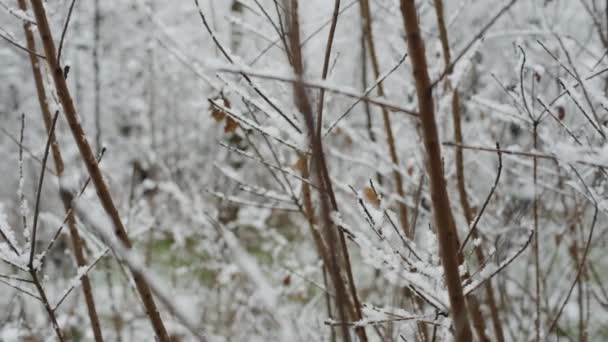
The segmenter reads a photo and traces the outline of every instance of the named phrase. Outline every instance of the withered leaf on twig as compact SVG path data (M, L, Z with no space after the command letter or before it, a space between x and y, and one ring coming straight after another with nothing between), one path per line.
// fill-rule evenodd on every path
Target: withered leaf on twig
M298 159L292 166L293 169L301 172L305 170L306 166L306 157L304 156L300 156Z
M368 202L376 207L380 207L380 199L377 195L376 193L371 187L367 186L368 187L365 187L363 191L365 199Z
M226 133L233 132L239 127L239 123L231 117L229 116L226 117L226 122L224 128L224 130Z

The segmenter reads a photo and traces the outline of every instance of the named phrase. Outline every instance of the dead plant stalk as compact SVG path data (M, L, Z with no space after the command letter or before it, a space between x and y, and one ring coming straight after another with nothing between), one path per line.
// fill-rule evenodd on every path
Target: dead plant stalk
M52 77L66 118L83 160L91 177L101 204L114 225L114 232L117 237L129 250L132 245L113 200L106 182L103 177L93 151L88 141L87 136L81 125L61 66L57 57L57 52L48 20L45 7L42 0L31 0L32 7L46 56L46 60L51 71ZM162 342L169 342L170 339L154 300L148 284L139 272L132 270L132 274L138 291L157 337Z
M42 73L40 69L38 59L33 53L29 53L30 61L34 78L39 103L46 130L50 137L51 149L55 165L56 175L61 178L64 170L64 164L60 149L54 133L51 130L52 118L45 91ZM82 241L79 234L74 217L70 209L71 205L72 199L65 196L61 196L66 215L76 263L80 267L87 265L86 259L84 255ZM94 337L96 342L104 341L93 295L92 287L88 275L85 274L80 280ZM28 50L32 51L36 51L35 39L29 22L24 22L24 29ZM27 11L27 5L25 0L18 0L19 8L24 11Z
M450 300L451 312L454 323L456 341L470 342L472 338L462 285L460 279L457 253L458 249L456 234L442 168L441 150L434 110L434 102L432 94L432 87L429 76L423 41L420 32L416 8L414 0L401 0L400 4L407 40L409 54L412 65L416 88L422 132L425 147L434 221L438 238L440 253Z

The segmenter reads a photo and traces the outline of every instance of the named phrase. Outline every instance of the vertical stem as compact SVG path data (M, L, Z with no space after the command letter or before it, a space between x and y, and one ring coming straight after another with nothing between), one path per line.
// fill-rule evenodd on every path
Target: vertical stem
M296 105L303 114L307 127L312 148L313 164L315 166L320 190L321 215L330 255L332 281L336 292L336 306L340 315L343 338L346 342L352 340L345 320L358 320L362 318L361 306L356 289L352 272L349 255L343 231L339 230L336 238L335 226L331 223L330 210L338 211L336 198L332 186L323 150L321 135L317 133L312 108L304 87L301 81L293 82L293 92ZM293 69L299 81L304 73L304 68L301 48L300 31L298 12L298 0L287 1L288 27L291 53L293 60ZM354 328L360 341L367 341L367 336L363 327ZM342 264L346 272L348 288L346 285L340 271Z
M533 172L534 194L533 210L534 222L534 244L533 249L534 253L535 273L535 302L536 306L535 325L535 341L540 342L540 321L541 315L540 300L540 295L541 291L540 286L540 264L539 260L538 217L538 207L537 184L537 172L538 162L537 157L533 157ZM538 145L538 134L537 130L539 122L534 120L533 127L533 147L536 152Z
M574 238L573 241L572 256L574 260L574 270L576 273L581 272L581 277L577 283L578 317L578 324L579 342L586 342L587 336L585 329L584 296L585 298L584 290L584 286L583 279L585 279L585 269L586 265L581 262L579 254L579 248L578 238ZM574 225L572 234L576 236L576 229ZM582 225L581 227L581 233L582 231ZM580 266L581 270L578 270Z
M51 307L45 292L39 280L35 270L31 267L30 272L33 282L39 293L44 306L50 319L57 338L60 342L64 342L65 340L58 324L55 313Z
M323 266L322 268L325 286L327 287L327 272L331 272L330 266L331 266L325 242L319 230L315 225L315 215L312 200L310 184L307 181L311 180L309 167L308 158L305 154L299 156L301 163L301 174L305 182L302 182L302 193L304 209L304 213L307 218L316 247L319 255L323 261ZM328 315L329 318L333 318L331 303L329 292L326 292L326 300ZM331 336L331 340L335 341L335 330L330 325Z
M57 54L46 12L42 0L31 0L38 28L45 52L47 62L52 74L56 89L71 131L78 147L82 158L87 168L97 192L97 194L104 209L113 223L114 232L117 237L126 248L131 249L132 245L110 193L108 187L99 167L94 153L89 143L85 132L82 127L61 67L57 58ZM148 284L139 272L132 271L135 283L153 327L156 335L161 342L169 342L170 339L154 300Z
M334 8L332 16L332 20L330 25L330 29L326 46L323 64L322 79L325 80L327 76L329 69L329 65L334 38L340 9L340 0L334 0ZM325 91L325 89L321 89L319 98L318 107L317 128L316 126L317 135L322 135L323 114Z
M50 139L52 155L54 160L56 173L60 178L64 170L64 165L59 146L52 128L52 119L46 96L42 74L39 65L38 58L32 53L29 54L39 103L47 134L51 134ZM88 265L83 250L83 245L77 228L75 219L70 209L72 199L62 196L62 200L67 217L67 221L76 262L79 267ZM89 277L85 274L80 280L82 287L86 305L94 336L96 342L102 342L103 338L100 324L94 300L92 288ZM27 46L30 51L35 52L36 48L34 36L31 29L31 24L26 22L24 25ZM18 0L20 10L27 11L27 5L25 0Z
M360 42L361 46L361 51L360 56L361 60L360 64L361 72L361 79L362 91L365 91L368 85L367 64L367 50L365 34L365 23L363 18L361 18L362 22L361 27L361 38ZM376 142L376 138L373 129L373 125L371 115L371 110L369 102L363 101L362 106L363 104L366 116L367 129L369 138L372 142Z
M408 49L413 69L413 75L415 79L422 132L427 158L427 166L435 225L437 233L440 253L450 300L452 318L454 323L456 341L468 342L472 340L472 336L459 271L457 238L453 220L442 167L442 161L437 125L435 119L432 89L429 77L424 45L420 32L416 9L415 0L401 0L400 5L406 33Z
M94 82L94 110L95 132L95 147L98 154L101 150L101 131L100 94L100 70L99 55L100 33L101 15L99 5L99 0L94 0L94 31L93 54Z
M114 294L113 287L112 279L111 266L109 262L105 266L105 275L106 285L108 293L110 306L112 315L111 320L113 324L117 342L122 342L123 323L121 319L119 311L116 304L117 302Z
M484 286L486 294L487 299L487 303L490 309L491 316L494 330L495 337L497 342L505 342L503 328L501 323L498 309L495 298L494 291L492 283L489 279ZM478 260L480 259L485 260L482 250L479 247L476 251Z
M325 283L327 284L327 275L329 263L327 256L327 249L320 233L315 226L314 217L314 212L309 184L305 182L302 185L302 189L305 211L309 219L309 223L317 248L319 254L324 261L323 273ZM331 54L340 8L340 0L335 0L331 23L326 46L323 63L322 75L322 79L326 79L328 74ZM321 89L317 111L318 113L316 133L319 137L322 133L323 113L325 96L325 90ZM310 175L307 156L303 154L299 157L303 162L301 166L303 179L310 180ZM332 309L329 294L326 294L327 308L329 317L332 318ZM332 341L335 341L335 330L330 326ZM291 54L288 52L287 57L292 62ZM279 17L280 26L282 31L282 19ZM288 47L285 40L286 49ZM285 35L281 36L285 39Z
M409 226L408 212L406 206L403 202L405 199L405 195L401 173L399 171L399 159L396 150L390 114L386 107L382 107L382 114L384 127L386 134L387 143L391 160L393 164L392 168L393 178L395 183L395 187L400 199L398 204L399 208L399 213L401 225L405 235L409 238L413 238L412 230ZM369 0L360 0L360 7L363 23L364 37L369 48L370 60L371 58L373 72L376 79L380 78L380 69L373 35L371 15ZM379 82L377 86L377 93L379 97L384 97L384 91L383 82Z
M71 205L73 198L68 194L64 194L62 198L64 209L68 214L68 227L77 264L80 267L87 266L87 262L84 253L83 243L79 234L74 215L71 211ZM89 276L85 274L80 280L82 287L90 321L93 330L93 334L96 342L100 342L104 340L93 294L92 287Z
M468 199L464 171L464 165L462 147L457 147L455 151L456 174L459 197L466 221L470 225L473 221L474 215ZM447 27L445 21L443 2L442 0L434 0L435 8L444 60L446 67L451 65L451 51L449 45L449 41ZM454 129L454 138L456 143L461 145L463 142L461 122L460 97L457 89L453 89L449 77L446 80L446 90L452 89L452 114ZM490 308L495 337L497 342L504 342L504 335L494 297L491 280L485 282L484 287ZM481 340L488 340L485 331L485 323L480 308L479 301L472 293L467 298L475 330ZM481 246L474 247L478 264L483 264L486 259ZM459 257L459 262L464 262L462 253ZM477 238L477 231L473 231L472 237ZM449 74L453 70L448 70Z

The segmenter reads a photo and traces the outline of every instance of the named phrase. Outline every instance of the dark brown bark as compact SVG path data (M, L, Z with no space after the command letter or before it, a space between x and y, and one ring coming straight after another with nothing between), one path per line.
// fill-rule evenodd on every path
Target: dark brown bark
M31 53L29 55L39 103L47 134L51 134L51 149L55 165L56 174L59 178L63 173L64 165L60 150L54 132L51 131L51 126L52 116L47 101L42 74L40 70L38 57ZM94 337L96 342L104 341L93 295L92 287L88 275L85 274L80 280ZM71 198L66 198L62 195L62 200L67 217L67 221L76 262L79 267L88 265L83 250L83 245L77 229L75 220L70 208ZM36 50L34 35L31 30L31 24L27 22L23 24L28 49L32 52ZM25 0L18 0L19 8L24 11L27 11L27 5Z
M401 0L401 10L406 33L408 49L413 71L416 87L422 133L425 147L434 221L438 238L440 253L450 300L452 318L454 322L455 336L457 341L472 341L472 336L458 266L458 244L443 172L440 144L435 117L431 83L429 77L424 46L420 32L416 9L414 0Z
M535 318L534 322L535 326L535 341L539 342L541 335L540 331L541 329L541 311L540 307L541 295L541 286L540 282L541 274L539 256L539 242L538 235L539 231L538 227L539 219L538 211L539 207L538 202L537 187L538 165L538 160L535 156L533 159L533 173L534 195L533 209L534 229L533 249L535 268ZM533 145L535 152L538 148L538 121L534 121L533 126ZM522 93L522 97L526 95Z
M463 156L462 148L456 148L455 155L457 186L460 201L466 221L470 225L474 219L474 214L469 202L466 190ZM443 0L434 0L435 8L437 16L438 25L444 60L446 67L451 66L451 51L449 45L449 39L445 20L443 4ZM463 140L462 134L461 119L460 97L457 89L452 89L451 82L447 78L446 83L447 90L452 90L452 114L454 129L454 139L457 144L462 144ZM492 320L495 336L497 342L504 342L504 335L499 318L498 310L495 303L491 280L488 280L484 285ZM480 309L479 300L472 294L466 297L469 305L469 310L472 316L474 327L480 339L485 341L489 340L485 332L485 323ZM475 254L479 264L483 264L486 258L480 245L475 248ZM463 262L463 257L461 253L459 256L459 262ZM477 238L477 232L473 231L473 238ZM453 70L448 70L449 74Z
M41 0L31 0L33 10L44 49L47 62L52 74L53 80L69 126L84 162L96 189L97 194L103 207L113 224L115 236L128 248L133 248L130 241L97 162L95 155L88 141L86 134L81 125L61 66L57 58L57 52L48 21L45 8ZM170 339L152 296L149 286L139 272L131 271L138 291L142 299L146 312L150 319L156 335L161 342L169 342Z
M40 298L47 313L50 319L57 338L60 342L64 342L65 340L58 323L56 318L55 313L51 307L45 292L43 288L36 272L32 267L30 270L30 274L32 278L33 283L41 297Z
M347 325L347 321L358 321L362 319L361 307L353 277L349 255L343 231L336 232L336 228L333 224L330 215L330 211L338 209L336 200L324 155L321 134L317 132L312 108L302 81L295 81L292 86L296 105L304 117L309 135L312 149L312 164L315 168L319 189L319 194L321 205L321 216L325 238L328 248L330 263L330 274L336 294L336 306L341 322L342 334L345 341L351 340ZM301 79L304 73L304 65L301 50L300 29L298 13L298 0L293 0L286 1L288 23L289 47L293 62L293 68L297 78ZM368 341L364 327L359 327L355 329L360 341ZM343 267L348 279L344 279L341 271Z

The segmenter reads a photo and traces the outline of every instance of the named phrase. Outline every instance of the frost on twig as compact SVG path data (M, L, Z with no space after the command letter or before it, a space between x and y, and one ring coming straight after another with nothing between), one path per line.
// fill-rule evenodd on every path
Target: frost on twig
M68 283L70 286L60 295L58 300L53 308L54 311L58 309L59 307L69 295L73 290L78 288L82 285L81 280L84 276L89 274L89 273L106 254L109 248L106 248L92 257L92 261L89 265L83 266L77 268L77 273Z
M30 14L22 10L15 8L13 8L6 4L5 0L0 0L0 7L1 7L9 14L25 23L33 25L37 25L34 19L32 18Z
M4 253L4 249L9 249L13 252L18 255L22 253L18 249L18 243L15 237L15 233L7 221L7 217L4 211L4 207L3 203L0 203L0 235L4 240L4 242L0 242L0 246L7 245L0 248Z
M152 291L167 308L191 333L204 340L203 334L194 322L193 318L186 314L184 310L175 304L171 295L164 290L167 288L159 278L155 276L153 271L145 266L144 257L134 249L127 249L115 236L112 231L112 224L108 217L97 209L92 206L91 203L83 199L79 199L74 203L75 211L80 218L95 231L114 253L134 272L138 272L148 283Z
M534 234L532 229L522 227L506 233L498 239L496 248L494 252L478 270L468 279L464 285L464 292L466 296L471 293L484 283L499 273L509 265L527 248L531 241ZM493 255L496 262L491 259Z
M259 298L266 309L270 312L274 312L279 302L279 291L274 288L263 273L256 260L243 249L237 238L230 230L223 226L209 215L205 214L207 220L218 232L223 238L238 266L250 279L256 287L256 292L255 297ZM293 334L290 321L285 317L276 314L275 318L280 324L282 338L286 340L291 340L295 338Z
M442 279L443 275L440 268L426 263L421 260L411 260L393 246L389 241L381 238L382 244L378 245L369 237L365 234L347 225L335 211L332 215L332 220L340 229L344 230L352 241L357 244L361 252L364 263L377 269L383 270L382 274L389 282L397 286L408 287L420 298L441 311L448 309L448 295ZM381 211L377 217L382 217Z

